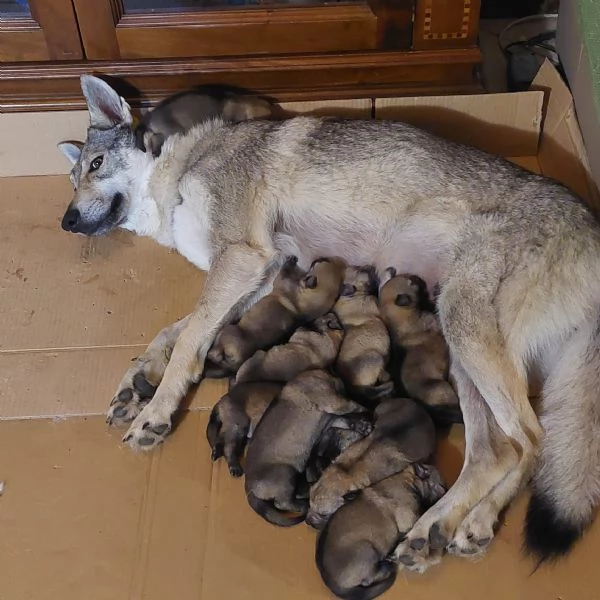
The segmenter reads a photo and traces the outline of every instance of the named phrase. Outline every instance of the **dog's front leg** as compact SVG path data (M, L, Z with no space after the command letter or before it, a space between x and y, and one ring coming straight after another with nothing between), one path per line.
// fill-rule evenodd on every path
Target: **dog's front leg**
M171 419L192 383L197 382L202 372L206 355L215 336L224 323L238 315L270 285L276 267L275 252L271 249L258 248L245 244L236 244L225 248L211 266L204 289L195 310L189 317L175 344L163 377L153 398L134 420L124 438L133 448L149 450L162 441L172 428Z
M111 425L121 425L131 422L140 412L153 396L163 376L174 346L181 332L189 321L189 315L173 324L162 329L149 345L143 354L137 357L122 379L111 402L106 421Z

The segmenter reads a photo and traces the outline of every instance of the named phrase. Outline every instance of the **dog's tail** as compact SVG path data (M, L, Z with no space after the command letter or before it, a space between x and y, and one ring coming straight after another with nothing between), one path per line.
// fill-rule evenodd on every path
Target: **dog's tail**
M566 342L543 388L543 402L540 420L544 430L539 466L533 480L532 497L528 508L525 532L525 548L537 557L540 563L566 554L591 523L595 507L600 501L600 319L595 322L591 320L578 328Z
M262 499L257 497L252 491L247 494L248 501L253 510L269 522L280 527L288 527L293 526L304 521L308 510L308 506L298 514L294 516L288 513L281 511L275 507L272 501Z

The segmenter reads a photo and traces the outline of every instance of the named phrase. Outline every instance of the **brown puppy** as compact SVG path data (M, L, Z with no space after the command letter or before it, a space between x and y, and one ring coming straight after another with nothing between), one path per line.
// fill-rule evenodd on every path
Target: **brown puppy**
M259 350L240 367L236 377L236 382L255 381L271 381L288 382L300 373L307 370L328 367L335 361L343 338L343 329L334 313L330 312L310 323L297 329L286 344L278 345L267 351Z
M303 520L308 508L308 502L301 490L306 487L304 473L313 448L326 428L341 415L364 412L363 406L342 397L343 383L322 370L313 370L302 373L284 387L276 402L272 403L259 424L249 444L245 467L246 474L245 487L248 500L253 509L271 523L282 526L291 526ZM293 517L287 513L297 513Z
M380 402L375 411L374 429L371 434L347 448L324 472L319 480L310 490L310 509L306 520L312 527L321 528L335 511L344 504L344 497L349 493L363 489L393 474L401 471L411 463L418 462L426 462L434 452L436 443L436 434L434 425L430 416L422 406L413 400L405 398L390 398Z
M372 267L347 267L341 295L334 307L334 311L338 317L344 329L345 333L336 364L336 371L343 380L351 392L369 399L377 399L391 393L393 386L390 375L386 370L390 349L390 339L386 328L380 317L377 302L378 283L375 271Z
M408 466L403 470L357 493L357 497L349 501L334 514L318 538L316 552L316 563L324 583L338 597L351 600L369 600L385 592L395 581L397 566L386 559L402 536L406 534L427 508L435 503L446 491L438 471L433 467L416 463Z
M234 374L244 361L251 357L257 350L269 348L274 345L284 342L299 323L313 320L323 315L331 309L339 295L346 265L342 259L332 258L315 262L307 273L298 267L296 257L289 257L274 282L273 291L253 305L241 318L238 323L226 325L217 335L207 356L212 363Z
M240 462L246 446L247 440L251 438L256 427L270 404L279 394L283 386L277 383L265 382L252 382L233 386L217 403L212 410L206 432L208 441L212 450L211 457L213 461L224 456L228 464L231 475L237 478L243 474L243 469Z
M390 332L392 340L392 371L398 391L423 403L430 411L434 419L439 423L462 422L462 415L457 394L447 380L449 368L449 351L442 334L438 320L429 301L425 284L421 279L415 276L396 275L394 268L387 268L384 277L390 277L381 288L379 296L380 313Z

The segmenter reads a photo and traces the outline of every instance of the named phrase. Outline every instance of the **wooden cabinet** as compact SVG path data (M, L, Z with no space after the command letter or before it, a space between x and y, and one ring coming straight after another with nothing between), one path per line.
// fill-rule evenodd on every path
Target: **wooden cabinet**
M480 0L28 0L0 0L0 110L37 110L82 107L78 77L89 72L117 78L116 85L134 101L150 102L167 94L198 84L221 83L250 88L279 100L474 91L473 67L481 60L476 44Z

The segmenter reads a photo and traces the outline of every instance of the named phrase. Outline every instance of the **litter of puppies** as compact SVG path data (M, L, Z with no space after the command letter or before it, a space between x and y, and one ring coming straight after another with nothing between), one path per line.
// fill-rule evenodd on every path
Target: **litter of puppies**
M422 282L411 275L397 275L392 266L379 278L371 266L352 266L335 257L318 259L304 272L293 257L288 257L275 281L272 293L259 300L237 322L225 326L217 335L209 354L212 372L230 376L230 389L212 409L207 434L214 461L224 456L232 476L245 475L245 493L252 509L270 523L287 528L305 521L317 530L316 565L326 586L339 597L361 600L378 597L393 584L398 568L420 571L423 567L410 556L391 557L395 547L421 515L445 493L445 484L431 461L436 447L436 424L460 421L458 398L448 380L448 353L435 313L435 309Z

